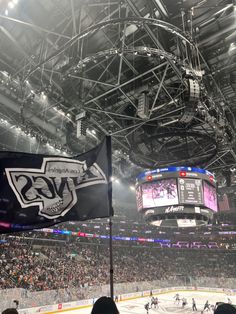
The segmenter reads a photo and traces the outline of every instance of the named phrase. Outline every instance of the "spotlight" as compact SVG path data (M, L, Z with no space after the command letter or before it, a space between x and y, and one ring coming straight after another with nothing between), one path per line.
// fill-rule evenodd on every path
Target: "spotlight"
M10 9L14 8L14 4L11 0L8 4L9 8L12 8Z
M44 92L41 93L43 100L45 100L47 96L46 96Z
M8 16L8 12L9 13L7 9L5 11L5 15Z
M135 191L135 187L131 185L130 188L130 190Z
M119 184L120 182L120 180L119 179L115 179L115 183Z

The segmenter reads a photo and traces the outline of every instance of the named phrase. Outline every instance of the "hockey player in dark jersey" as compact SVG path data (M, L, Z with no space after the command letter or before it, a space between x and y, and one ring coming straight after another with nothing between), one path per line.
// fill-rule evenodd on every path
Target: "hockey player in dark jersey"
M151 309L154 304L155 306L155 298L153 296L151 299L151 303L150 307Z
M204 307L203 311L207 310L208 312L210 309L210 305L208 301L209 300L207 300L204 306Z
M182 308L184 308L186 306L187 302L186 298L182 298Z
M145 304L144 307L146 309L147 313L148 314L149 312L149 302Z

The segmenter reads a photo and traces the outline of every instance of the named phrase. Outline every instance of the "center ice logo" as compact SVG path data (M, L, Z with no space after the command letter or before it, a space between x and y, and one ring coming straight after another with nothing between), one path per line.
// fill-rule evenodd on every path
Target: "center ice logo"
M104 184L108 182L105 175L99 166L95 162L91 167L87 168L86 162L64 158L55 157L53 158L44 158L40 169L24 168L7 168L5 169L8 181L22 208L25 208L33 206L38 206L39 210L38 214L49 219L54 219L64 215L78 202L76 190L92 185L99 184Z

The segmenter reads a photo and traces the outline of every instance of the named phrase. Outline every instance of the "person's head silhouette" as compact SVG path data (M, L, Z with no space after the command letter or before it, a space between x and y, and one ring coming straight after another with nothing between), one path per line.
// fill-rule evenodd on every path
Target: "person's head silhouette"
M18 314L18 312L16 308L9 308L5 310L1 313L4 314Z
M91 314L119 314L119 312L115 303L113 299L112 298L103 296L104 297L99 298L94 304L93 307Z
M236 308L230 304L225 303L220 305L219 305L215 311L214 314L236 314Z

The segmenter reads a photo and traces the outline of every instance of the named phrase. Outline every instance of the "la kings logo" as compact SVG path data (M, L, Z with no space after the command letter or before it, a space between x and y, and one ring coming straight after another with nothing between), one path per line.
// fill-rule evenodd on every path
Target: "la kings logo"
M49 219L54 219L65 215L77 202L77 197L76 190L82 188L92 185L101 184L106 184L107 180L105 175L99 166L95 162L91 167L87 168L86 162L64 158L56 157L45 157L43 160L42 165L40 169L25 168L7 168L5 169L8 181L22 208L25 208L33 206L38 206L39 210L38 214Z

